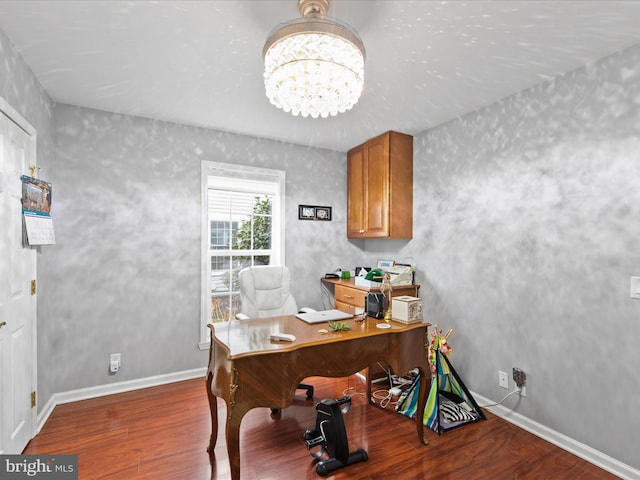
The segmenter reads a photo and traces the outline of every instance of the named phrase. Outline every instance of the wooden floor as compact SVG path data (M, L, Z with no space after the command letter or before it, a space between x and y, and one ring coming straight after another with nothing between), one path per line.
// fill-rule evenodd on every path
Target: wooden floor
M230 479L224 438L225 405L219 402L220 420L219 439L213 456L206 453L210 432L210 417L204 379L198 379L57 406L42 430L30 443L23 453L64 454L79 454L79 479L179 480ZM306 383L313 383L316 389L315 399L341 398L346 388L352 387L352 409L344 416L350 449L363 448L368 452L369 462L351 465L335 472L329 479L383 480L450 479L612 479L616 477L583 460L540 439L485 411L487 419L438 435L428 429L429 446L419 444L412 421L395 413L391 405L385 410L367 404L362 392L364 387L355 376L341 379L311 378ZM242 480L293 479L297 480L323 478L316 474L314 460L309 454L302 439L303 432L315 424L315 400L306 400L302 391L294 404L273 418L268 409L253 409L243 420L241 431L241 464Z

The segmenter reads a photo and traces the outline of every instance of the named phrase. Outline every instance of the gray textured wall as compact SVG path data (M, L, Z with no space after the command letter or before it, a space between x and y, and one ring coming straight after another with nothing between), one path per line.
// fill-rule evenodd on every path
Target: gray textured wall
M54 219L58 243L39 254L40 289L38 307L39 391L42 405L52 393L204 366L206 353L197 350L199 313L199 176L201 159L285 169L287 173L287 262L298 279L295 288L301 304L320 307L318 277L330 268L375 262L379 258L414 259L429 319L444 328L454 328L452 360L470 388L496 401L506 392L497 387L497 370L520 366L528 373L528 397L518 403L510 398L506 404L520 413L637 468L638 374L639 302L629 300L629 275L640 274L639 215L640 46L417 136L415 140L415 230L413 241L345 240L345 154L60 105L56 107L54 123L51 102L0 32L0 94L38 128L41 176L54 182ZM301 222L296 219L298 203L333 205L334 222ZM110 351L122 351L124 368L117 376L108 376L106 360ZM55 124L56 152L54 169L53 130Z
M294 293L300 304L319 308L321 300L319 278L348 248L344 216L346 167L343 154L203 129L96 111L67 105L55 105L56 174L54 218L58 242L49 259L55 266L49 280L57 300L50 313L57 326L50 338L56 388L60 391L203 367L208 353L198 350L200 313L200 189L201 161L209 160L286 170L286 262L296 279ZM297 204L333 205L336 215L332 222L298 221ZM109 352L122 352L123 369L115 376L107 375Z
M454 328L452 361L471 389L498 401L506 391L497 387L497 371L519 366L528 374L528 396L518 404L512 396L506 405L533 419L639 469L638 449L640 368L640 301L629 299L629 277L640 272L640 45L589 67L541 85L421 135L415 139L415 236L408 249L418 260L420 282L427 284L429 318L443 328Z
M508 398L504 406L639 469L637 450L640 413L638 409L640 353L640 301L629 299L629 276L640 275L640 65L640 45L541 85L414 137L414 238L410 241L366 240L362 248L368 263L380 258L413 259L428 320L444 329L453 328L451 360L469 388L498 402L507 391L498 387L497 371L521 367L527 374L527 399Z

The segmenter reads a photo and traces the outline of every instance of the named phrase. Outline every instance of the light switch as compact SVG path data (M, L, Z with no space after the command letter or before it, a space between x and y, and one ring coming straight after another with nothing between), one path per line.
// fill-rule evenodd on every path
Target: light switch
M636 276L632 276L630 279L630 298L635 299L640 299L640 277Z

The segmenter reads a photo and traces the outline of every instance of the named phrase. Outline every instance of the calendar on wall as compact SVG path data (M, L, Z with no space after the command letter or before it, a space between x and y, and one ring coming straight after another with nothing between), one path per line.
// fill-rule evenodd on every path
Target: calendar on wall
M42 180L27 176L22 176L22 205L23 227L23 245L28 246L55 244L55 237L53 225L53 221L50 214L51 206L51 195L52 187L51 183Z

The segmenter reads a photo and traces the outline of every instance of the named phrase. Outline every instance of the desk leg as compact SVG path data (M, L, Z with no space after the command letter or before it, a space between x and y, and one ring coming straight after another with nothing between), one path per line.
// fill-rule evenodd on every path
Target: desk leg
M236 404L233 406L227 403L226 440L231 476L231 480L240 480L240 466L239 435L240 423L247 410ZM213 455L217 441L218 423L217 397L213 394L211 388L214 375L210 372L207 377L206 382L207 394L210 406L211 420L211 431L210 442L207 451Z
M241 421L247 410L236 404L227 418L226 427L226 441L230 467L231 477L232 480L240 480L240 462L239 439L239 432Z
M212 387L213 374L209 371L206 381L207 396L209 401L211 417L211 433L209 445L206 450L210 453L213 453L214 451L217 440L218 424L217 397L213 395L211 387Z
M422 444L427 445L428 441L424 433L424 425L423 421L425 406L426 408L427 395L429 388L426 382L430 382L430 377L427 376L423 368L418 367L420 377L420 381L416 420L417 433L419 439Z

